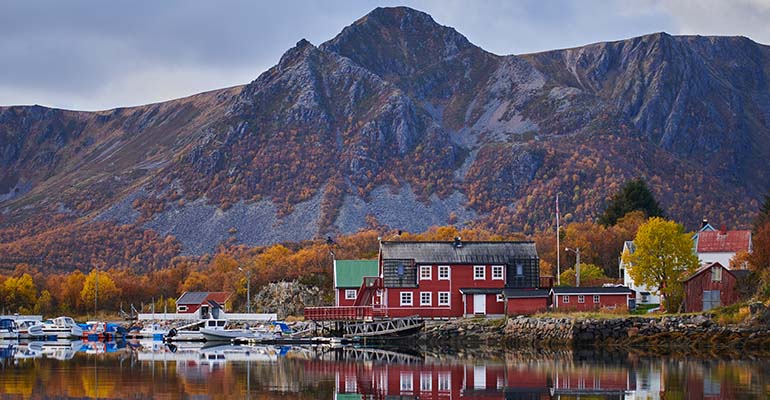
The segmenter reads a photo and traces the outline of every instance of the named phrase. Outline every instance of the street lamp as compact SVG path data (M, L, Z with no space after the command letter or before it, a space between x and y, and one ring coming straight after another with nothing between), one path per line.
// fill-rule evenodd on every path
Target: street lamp
M251 271L247 271L240 267L238 267L238 270L244 273L247 279L247 313L251 314L250 297L250 281Z
M576 254L576 264L575 268L576 280L576 287L580 287L580 251L579 247L574 248L576 249L565 248L565 251L570 252L572 252Z

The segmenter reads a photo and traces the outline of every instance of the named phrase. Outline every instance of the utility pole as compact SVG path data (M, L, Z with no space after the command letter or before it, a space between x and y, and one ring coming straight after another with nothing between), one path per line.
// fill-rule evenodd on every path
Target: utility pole
M247 313L249 314L251 313L250 298L250 279L251 271L247 271L240 267L237 269L244 273L247 279Z
M570 251L576 254L576 263L575 267L576 281L576 287L580 287L580 251L579 247L575 248L576 249L565 248L565 251Z
M560 285L560 229L559 206L559 192L556 195L556 245L557 249L556 270L557 285Z

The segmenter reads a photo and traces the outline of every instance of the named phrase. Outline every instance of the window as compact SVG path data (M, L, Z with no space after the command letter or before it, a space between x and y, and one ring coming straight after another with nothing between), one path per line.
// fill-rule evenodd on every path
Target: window
M715 282L721 282L722 272L722 268L717 266L713 266L711 269L712 277L712 281Z
M178 306L178 308L177 308L179 312L184 312L188 311L188 307L184 305L182 306Z
M356 290L354 289L347 289L349 290L345 290L345 299L348 300L355 300L356 298Z
M516 266L516 275L519 276L523 276L524 274L523 268L523 264L519 263L517 263Z
M498 302L502 302L504 301L504 297L503 294L497 294L496 297L496 301Z
M431 268L433 268L429 265L423 265L425 266L420 266L420 280L431 280L432 278L432 272Z
M401 292L400 297L400 305L403 306L412 306L413 304L413 296L412 292Z
M566 304L567 303L569 303L569 297L571 296L567 295L563 295L562 298L563 299L562 302Z
M594 295L593 297L593 301L595 304L599 304L600 302L600 296L598 295Z
M439 266L438 269L438 279L441 280L449 280L450 278L450 267L448 266Z
M474 389L486 389L486 366L474 366L473 374L474 386L473 384Z
M420 305L423 306L431 306L432 304L432 293L430 292L421 292L420 295Z
M346 377L345 375L345 392L350 393L355 393L357 390L357 385L356 376L351 375L347 375Z
M492 279L495 280L502 280L504 279L503 266L492 266Z
M401 373L400 378L400 390L403 392L412 392L413 390L413 375L410 373Z
M485 266L481 265L476 265L478 266L474 266L474 280L484 280L485 278Z
M438 292L438 305L441 306L449 306L450 304L450 293L448 292Z
M439 373L438 378L438 390L442 392L447 392L451 390L451 377L450 373Z
M422 373L420 376L420 391L423 392L431 392L432 390L432 375L429 373Z
M585 302L585 296L583 295L578 295L578 303L582 303L581 304Z

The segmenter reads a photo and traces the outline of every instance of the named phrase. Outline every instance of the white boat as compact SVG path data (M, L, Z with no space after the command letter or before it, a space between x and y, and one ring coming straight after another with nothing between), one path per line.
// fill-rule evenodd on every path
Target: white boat
M43 322L42 330L45 337L56 337L57 339L80 338L83 336L83 331L81 327L77 325L72 318L63 316Z
M19 338L18 332L16 329L16 325L13 319L4 318L0 320L0 339L10 340L8 339L14 340Z
M29 343L28 348L33 351L38 351L47 358L51 358L59 360L69 360L73 358L78 351L82 348L83 344L81 341L58 340L51 342L33 342Z
M210 331L219 330L226 330L228 320L224 319L205 319L189 325L181 327L177 329L173 327L165 337L165 340L173 342L178 341L202 341L206 340L202 332L204 330ZM192 329L192 328L200 327L197 329Z
M44 337L43 326L41 322L37 320L31 319L18 319L15 321L16 325L16 329L19 335L19 339L29 339L41 337Z
M268 332L260 332L249 329L213 329L201 328L200 331L206 341L230 341L238 339L238 340L247 341L272 340L276 338L276 335Z
M159 324L155 323L144 327L138 332L138 337L145 339L150 339L154 340L161 341L169 334L169 329L164 328Z

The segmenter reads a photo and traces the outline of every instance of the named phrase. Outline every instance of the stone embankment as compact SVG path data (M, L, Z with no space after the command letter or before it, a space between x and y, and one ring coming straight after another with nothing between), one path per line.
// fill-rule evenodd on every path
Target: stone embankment
M584 347L609 346L643 348L716 349L766 349L770 343L770 325L746 326L718 326L707 314L695 316L668 316L659 318L635 317L599 319L545 318L518 317L509 320L504 329L504 342L516 345L526 345Z

